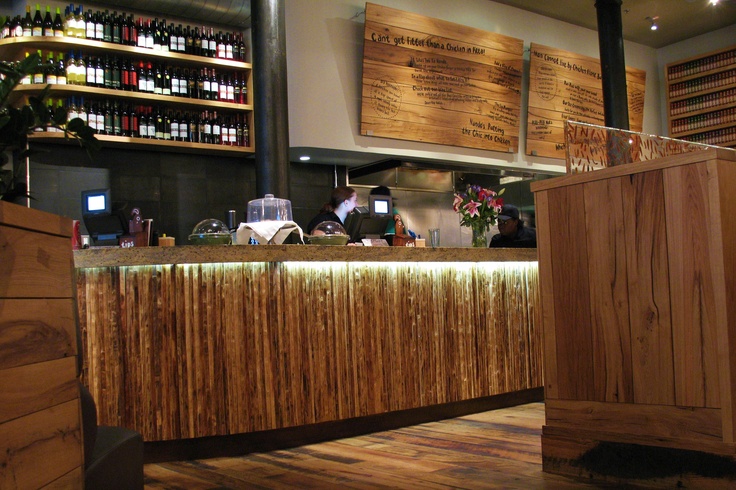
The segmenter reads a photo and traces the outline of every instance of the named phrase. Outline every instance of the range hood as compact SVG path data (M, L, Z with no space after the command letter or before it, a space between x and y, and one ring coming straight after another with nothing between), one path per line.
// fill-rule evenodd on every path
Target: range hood
M382 185L397 189L449 192L464 189L468 182L490 188L513 182L536 179L542 177L538 174L516 170L509 170L492 167L479 166L450 162L407 161L400 159L388 159L366 165L347 169L349 185L356 185L375 186Z

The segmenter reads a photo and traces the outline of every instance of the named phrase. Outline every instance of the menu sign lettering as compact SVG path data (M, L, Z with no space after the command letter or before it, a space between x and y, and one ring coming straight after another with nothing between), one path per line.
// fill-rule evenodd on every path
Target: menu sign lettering
M557 49L531 43L530 56L530 79L526 147L526 154L565 159L565 146L564 131L565 121L570 120L599 125L605 125L602 83L602 74L599 60ZM630 131L642 132L646 72L642 70L627 68L626 73Z
M518 151L523 60L523 42L513 38L407 12L367 3L364 43L361 134L365 135L508 152Z

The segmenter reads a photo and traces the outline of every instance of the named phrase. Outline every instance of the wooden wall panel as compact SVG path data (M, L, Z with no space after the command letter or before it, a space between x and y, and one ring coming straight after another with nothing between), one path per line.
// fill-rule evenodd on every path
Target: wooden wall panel
M451 267L438 264L360 264L336 263L247 263L83 269L79 271L79 300L87 305L81 323L90 356L85 362L86 376L98 403L101 424L111 419L142 432L146 440L163 440L239 433L309 424L471 399L542 386L540 341L537 272L533 265L458 264ZM101 323L109 311L121 321Z
M585 213L584 196L582 186L572 186L548 191L550 201L556 204L549 209L550 233L554 296L555 334L556 338L558 394L561 399L591 399L594 392L594 383L590 374L594 369L589 288L588 258L585 227Z
M664 170L665 196L665 218L667 222L667 240L669 252L669 265L672 322L673 356L675 383L675 403L680 406L703 407L720 407L716 321L717 308L714 290L715 285L711 267L712 254L721 252L721 244L708 240L712 233L709 229L719 224L712 222L709 198L709 176L705 165L686 165Z
M367 2L364 36L362 106L361 115L361 134L366 135L509 152L518 151L523 61L523 41L506 36L373 4Z
M565 159L565 145L564 124L567 119L603 126L605 121L603 102L602 73L599 59L594 58L551 47L532 43L530 49L530 74L526 150L526 154ZM642 132L646 71L627 67L626 74L629 120L632 131Z
M591 182L584 186L586 239L588 259L591 317L592 342L595 359L593 372L594 392L590 400L616 402L633 402L633 383L631 361L631 335L629 327L628 296L628 277L626 269L626 251L624 245L624 230L627 225L622 206L622 192L620 179ZM607 219L601 219L599 210L607 210Z
M629 280L629 290L637 293L629 295L632 347L632 362L634 378L634 399L636 403L673 404L675 399L670 293L667 255L668 251L666 235L663 179L661 171L650 171L621 178L623 195L624 213L628 225L625 229L625 242L627 249L627 268Z

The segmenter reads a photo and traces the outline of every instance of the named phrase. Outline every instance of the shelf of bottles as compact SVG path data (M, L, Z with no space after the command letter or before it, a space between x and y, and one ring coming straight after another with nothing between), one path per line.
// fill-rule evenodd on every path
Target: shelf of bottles
M215 33L213 28L176 25L154 19L134 19L133 15L85 11L81 7L68 6L63 17L58 7L54 18L47 6L45 17L37 5L35 16L28 5L25 16L0 18L0 59L17 60L36 50L44 61L13 93L15 103L25 103L28 97L39 93L44 87L49 86L50 105L66 107L70 118L81 117L96 131L100 140L111 143L124 143L149 149L158 146L169 150L172 146L207 150L218 144L218 151L252 153L252 92L251 65L245 61L247 53L241 33ZM35 139L54 139L64 135L34 134Z
M676 138L694 142L722 146L736 146L736 47L729 48L669 64L666 68L667 87L668 119L670 136Z

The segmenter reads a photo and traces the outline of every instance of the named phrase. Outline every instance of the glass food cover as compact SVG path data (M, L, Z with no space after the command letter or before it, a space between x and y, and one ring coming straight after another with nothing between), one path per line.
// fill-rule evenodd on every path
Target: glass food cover
M247 222L252 223L266 221L292 221L292 209L290 200L277 198L272 194L266 194L264 198L260 199L255 199L248 202L247 215Z

